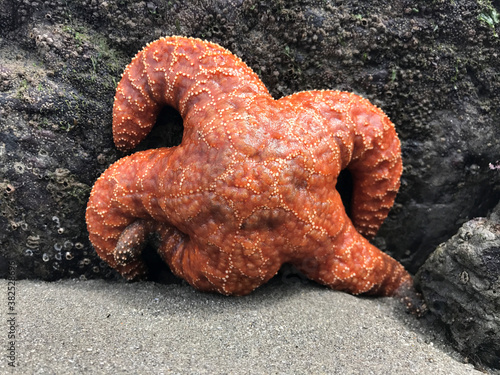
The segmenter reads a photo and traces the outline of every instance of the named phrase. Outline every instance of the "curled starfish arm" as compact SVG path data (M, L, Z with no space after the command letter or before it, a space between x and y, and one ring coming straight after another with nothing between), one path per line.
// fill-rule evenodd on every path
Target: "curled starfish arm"
M311 134L316 141L314 157L317 171L321 173L328 171L337 176L346 167L351 173L353 181L352 204L350 215L354 225L360 233L369 238L375 235L393 204L400 185L400 178L402 171L402 163L399 140L393 124L381 110L362 97L351 93L327 90L328 91L310 91L297 93L279 100L278 102L291 103L303 113L309 114L301 120L301 142L306 143Z
M87 228L89 232L89 237L99 255L128 279L140 278L147 272L140 256L150 234L158 231L165 226L169 226L155 196L157 185L157 179L150 176L158 176L157 169L161 167L161 163L153 163L171 152L167 149L157 149L137 153L121 159L108 168L97 180L91 192L86 212ZM144 168L143 163L147 161L151 162L150 167Z
M157 40L149 44L135 56L131 63L127 66L117 87L113 110L113 133L115 145L122 151L130 150L137 146L151 130L162 107L168 105L179 111L184 120L185 138L193 127L196 128L202 121L210 122L222 113L219 100L224 97L228 108L240 107L250 101L257 95L270 96L267 89L253 71L237 57L219 45L192 38L167 37Z
M351 216L356 229L366 237L371 238L376 234L391 209L400 186L400 177L402 173L402 164L400 142L393 124L385 114L378 108L372 105L365 99L360 98L350 107L350 117L356 125L355 136L355 148L352 160L348 167L353 177L353 191Z

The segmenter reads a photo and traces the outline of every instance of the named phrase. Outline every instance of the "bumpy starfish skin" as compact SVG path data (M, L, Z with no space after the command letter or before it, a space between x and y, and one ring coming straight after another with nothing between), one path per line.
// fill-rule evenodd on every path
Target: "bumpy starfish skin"
M247 294L273 277L283 263L291 263L311 279L335 289L348 291L354 294L405 295L412 287L412 278L399 263L369 243L363 236L373 237L386 217L398 190L402 166L399 141L393 125L385 114L366 100L353 94L335 91L309 91L274 100L256 74L237 57L218 45L192 38L168 37L155 41L139 52L127 67L117 89L113 112L113 130L115 143L120 150L131 150L149 133L161 108L166 105L176 108L184 119L184 134L180 146L138 152L119 160L101 175L92 191L86 214L90 239L99 255L128 279L143 277L147 271L139 253L149 236L154 233L160 241L158 252L174 273L198 289L232 295ZM345 167L352 173L354 186L351 219L347 215L335 186L340 172Z

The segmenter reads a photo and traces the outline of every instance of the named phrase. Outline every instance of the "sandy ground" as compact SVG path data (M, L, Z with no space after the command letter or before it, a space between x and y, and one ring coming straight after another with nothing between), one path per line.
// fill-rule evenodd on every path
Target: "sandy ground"
M150 282L132 283L100 281L81 281L67 280L53 283L37 281L16 281L15 318L15 368L9 367L7 334L9 333L6 292L2 309L0 373L39 374L322 374L481 374L459 356L445 342L442 332L426 319L419 320L406 313L398 301L390 298L363 298L329 290L313 284L276 280L245 297L236 298L198 292L187 285L163 285ZM7 289L7 280L0 280L3 290Z

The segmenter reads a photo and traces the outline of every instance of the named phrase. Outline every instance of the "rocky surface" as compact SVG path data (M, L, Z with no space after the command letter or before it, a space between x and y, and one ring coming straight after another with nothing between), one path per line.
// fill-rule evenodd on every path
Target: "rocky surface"
M171 0L131 1L127 0L37 1L0 0L0 113L0 277L5 275L5 259L14 259L18 265L18 276L51 280L63 277L110 277L114 275L96 256L88 241L84 217L85 206L91 186L102 171L121 155L115 150L111 136L111 110L115 87L125 66L146 43L165 35L177 34L208 39L230 49L256 71L275 97L311 89L335 89L351 91L366 97L385 111L394 122L402 140L405 169L397 202L375 242L415 273L436 245L450 237L462 223L476 216L484 216L500 198L500 171L487 167L499 159L498 151L500 103L498 4L487 1L439 1L428 2L396 1L283 1L263 2L255 0L181 1ZM182 126L178 115L166 110L156 132L142 148L179 143Z
M495 209L490 218L478 218L465 223L451 239L437 248L420 269L416 278L430 310L434 314L444 323L453 342L458 350L475 362L498 368L500 369L500 307L500 203Z

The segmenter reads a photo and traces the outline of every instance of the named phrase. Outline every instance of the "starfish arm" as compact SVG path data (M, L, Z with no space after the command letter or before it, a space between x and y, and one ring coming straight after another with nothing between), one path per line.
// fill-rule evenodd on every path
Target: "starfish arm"
M328 247L318 248L313 254L313 259L305 258L293 264L308 277L318 282L334 289L347 291L353 294L374 294L392 296L403 285L408 283L412 284L412 278L400 263L371 244L361 235L355 229L348 218L345 218L345 224L340 232L332 240Z
M415 290L412 277L399 262L370 244L362 235L357 232L347 217L341 233L333 239L333 248L319 248L309 257L303 258L293 263L305 276L332 289L346 291L353 294L365 294L397 297L404 303L408 311L418 316L425 315L427 307L421 295Z
M170 37L160 39L149 44L137 54L125 70L116 90L113 112L113 135L116 146L123 151L131 150L150 132L162 107L167 104L179 111L184 120L185 131L200 124L221 115L224 110L218 102L221 98L225 98L224 105L228 108L241 107L242 102L248 103L256 95L269 96L268 90L253 71L237 57L219 45L192 38Z
M340 171L347 168L351 172L353 179L352 206L350 215L357 230L368 238L374 236L387 215L394 202L399 187L402 170L402 162L400 152L400 143L393 124L385 114L367 100L352 93L333 91L309 91L297 93L279 101L292 103L304 113L310 113L306 121L301 121L304 142L310 142L308 138L316 140L316 170L325 171L326 164L337 177ZM327 162L328 155L332 155Z
M360 98L353 102L350 108L350 117L355 124L355 136L353 158L348 168L353 176L353 191L351 216L356 229L370 239L375 235L390 211L400 186L400 179L403 167L401 155L400 142L394 126L387 116L378 108L374 106L365 99Z
M146 270L140 258L140 254L149 235L163 227L169 227L168 219L159 205L156 195L158 179L153 177L158 175L158 169L161 169L167 156L171 153L172 149L157 149L135 153L116 162L103 173L96 182L91 192L86 212L86 221L90 239L99 255L120 272L124 277L131 279L143 276Z

